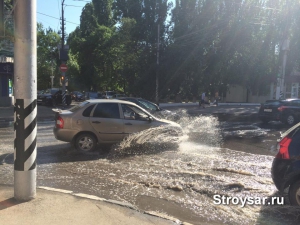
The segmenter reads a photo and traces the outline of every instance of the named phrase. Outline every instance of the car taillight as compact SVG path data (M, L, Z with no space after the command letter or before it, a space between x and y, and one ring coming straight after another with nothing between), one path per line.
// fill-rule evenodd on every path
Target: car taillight
M64 126L64 121L59 115L56 120L56 128L62 129Z
M278 109L278 111L282 112L282 111L288 107L285 106L280 106Z
M284 159L288 159L290 158L288 150L288 148L292 140L291 138L286 137L282 139L278 144L278 149L279 151L277 155L276 154L276 158Z

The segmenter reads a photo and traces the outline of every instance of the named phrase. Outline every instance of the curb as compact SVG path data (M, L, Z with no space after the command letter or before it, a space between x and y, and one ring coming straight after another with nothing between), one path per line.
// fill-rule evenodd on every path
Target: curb
M161 213L152 211L140 211L138 208L131 204L127 202L123 202L115 200L107 199L92 195L85 194L81 193L74 193L73 191L61 189L54 188L43 186L37 186L38 189L41 189L49 191L62 193L64 194L68 194L73 196L87 199L91 200L100 201L117 205L131 209L132 209L141 213L149 215L168 220L174 222L179 225L192 225L192 224L185 222L181 221L178 219L174 217L170 216L166 214Z

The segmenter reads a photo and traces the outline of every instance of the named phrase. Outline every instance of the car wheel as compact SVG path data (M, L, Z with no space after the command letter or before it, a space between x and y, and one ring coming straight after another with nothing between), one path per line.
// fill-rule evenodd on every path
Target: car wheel
M85 133L80 135L76 138L75 145L76 149L80 151L86 152L90 152L94 150L95 150L97 142L95 137L91 134L87 133Z
M290 116L289 114L286 118L286 121L285 121L287 125L293 125L295 122L295 117L294 116L290 114Z
M300 206L300 181L298 181L294 183L290 186L289 191L289 198L291 205Z

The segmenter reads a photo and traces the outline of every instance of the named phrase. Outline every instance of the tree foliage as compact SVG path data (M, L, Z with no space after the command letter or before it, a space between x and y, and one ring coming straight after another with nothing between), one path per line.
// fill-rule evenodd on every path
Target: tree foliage
M299 70L300 57L297 51L300 47L299 12L299 2L290 0L267 0L263 1L245 0L176 0L172 1L164 0L93 0L84 7L81 15L80 26L69 35L68 42L71 50L72 78L76 87L91 90L99 91L113 89L153 99L155 95L155 78L157 71L159 75L159 94L161 99L179 94L186 98L197 97L202 91L211 92L217 91L225 93L228 84L235 84L242 85L254 94L264 94L268 92L268 85L271 81L275 81L279 66L282 62L282 55L275 54L275 49L280 49L280 44L286 37L290 37L290 49L287 66L287 74L295 69Z
M44 29L43 25L39 23L37 25L37 79L37 83L38 89L42 90L51 87L51 80L50 76L55 75L55 81L54 85L58 85L60 76L57 68L60 64L59 60L57 47L60 41L60 37L55 31L50 28Z

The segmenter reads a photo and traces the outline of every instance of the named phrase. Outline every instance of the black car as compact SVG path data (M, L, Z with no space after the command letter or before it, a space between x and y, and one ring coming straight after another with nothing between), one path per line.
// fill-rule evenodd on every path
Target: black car
M289 187L289 192L288 196L291 204L300 206L300 122L294 126L281 135L281 137L278 141L277 145L278 153L273 161L272 168L272 178L275 185L280 192L282 192Z
M179 116L175 113L168 110L163 109L154 103L149 101L142 98L128 97L119 97L116 99L122 100L129 101L134 103L148 111L152 114L156 116L161 118L165 118L171 120L178 120L179 118Z
M300 99L287 99L285 100L267 100L265 103L261 104L258 115L260 120L265 123L267 123L270 121L280 121L288 125L294 125L295 123L300 121Z
M100 93L96 92L85 92L85 97L84 95L85 100L94 99L102 99L103 98Z
M85 99L85 95L82 93L78 91L73 91L71 94L72 100L79 101L84 101Z
M111 91L105 91L101 94L102 96L102 98L108 99L112 99L113 97L116 93L117 92Z
M51 88L53 89L49 89L43 92L37 96L37 104L42 104L46 105L55 106L61 104L62 104L62 90L58 88ZM66 98L66 105L70 105L72 101L71 96L71 95L67 93L65 96Z

